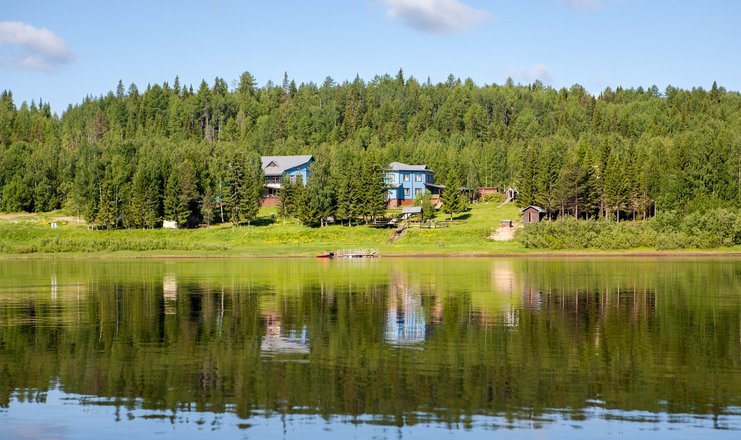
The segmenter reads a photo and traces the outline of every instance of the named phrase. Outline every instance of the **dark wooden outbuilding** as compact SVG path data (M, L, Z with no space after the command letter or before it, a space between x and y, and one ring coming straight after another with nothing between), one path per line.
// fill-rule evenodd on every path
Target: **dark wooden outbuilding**
M542 208L534 205L529 205L521 210L523 217L523 223L527 224L540 222L542 218L546 215L546 211Z
M492 194L496 194L500 193L498 187L480 187L477 189L476 196L477 200L481 200L487 195Z

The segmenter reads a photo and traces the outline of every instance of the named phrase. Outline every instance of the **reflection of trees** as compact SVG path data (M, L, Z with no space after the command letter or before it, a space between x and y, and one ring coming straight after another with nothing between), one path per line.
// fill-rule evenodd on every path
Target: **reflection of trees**
M705 274L705 268L660 279L648 273L608 275L592 266L564 268L558 265L522 263L515 264L516 285L539 294L538 307L508 302L518 326L494 325L480 317L494 314L484 309L473 286L419 276L389 275L385 278L326 280L312 275L294 282L222 277L201 282L178 273L175 298L168 295L170 281L161 274L137 281L95 280L80 301L64 300L67 291L59 287L56 301L50 298L49 289L30 298L13 300L0 294L0 402L7 405L14 390L46 390L51 379L58 378L64 391L110 397L126 404L138 399L148 408L224 410L231 408L244 418L259 411L362 415L377 415L389 423L415 423L428 418L459 423L476 414L506 414L524 418L556 408L584 409L588 399L598 399L614 409L658 410L662 400L671 412L718 412L740 403L739 350L739 304L706 292L725 292L736 279L724 272ZM387 342L390 309L424 323L424 336L413 350ZM298 344L297 350L275 349L274 342Z

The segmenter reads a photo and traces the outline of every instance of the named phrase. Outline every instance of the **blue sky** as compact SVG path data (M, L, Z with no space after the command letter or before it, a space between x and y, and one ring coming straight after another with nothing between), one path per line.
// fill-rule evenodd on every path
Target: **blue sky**
M269 80L280 83L285 72L298 83L312 81L320 84L327 75L339 82L357 76L369 81L375 74L395 74L399 68L421 80L443 81L450 73L463 79L471 78L479 85L504 82L508 76L523 84L538 79L557 88L579 83L595 94L607 87L671 86L709 88L713 81L731 90L741 90L741 1L733 0L399 0L289 0L77 1L3 0L0 9L0 89L12 90L16 104L41 98L58 112L90 95L99 96L115 88L119 78L127 85L133 82L142 90L150 83L172 82L177 74L183 83L197 86L203 78L211 85L217 75L231 84L244 71L252 72L261 86Z

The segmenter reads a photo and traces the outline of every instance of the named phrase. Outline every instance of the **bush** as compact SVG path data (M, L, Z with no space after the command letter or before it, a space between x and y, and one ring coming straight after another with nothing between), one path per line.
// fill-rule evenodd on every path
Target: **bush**
M503 193L493 193L491 194L486 194L481 198L481 202L484 203L495 203L499 204L503 203L506 199L506 195Z
M705 249L741 245L741 210L733 210L725 208L717 208L704 213L696 212L683 217L675 212L666 212L648 221L628 222L621 223L590 220L579 220L569 217L527 225L517 237L520 243L527 248L550 249L612 249L653 248L665 250L687 248L696 248Z

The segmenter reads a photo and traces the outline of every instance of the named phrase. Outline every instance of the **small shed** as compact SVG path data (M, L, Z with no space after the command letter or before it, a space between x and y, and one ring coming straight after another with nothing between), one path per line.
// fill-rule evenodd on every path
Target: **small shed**
M513 224L512 220L506 219L505 220L501 220L500 225L500 227L505 228L512 228Z
M476 191L476 197L478 200L482 200L485 196L492 194L499 194L499 188L497 187L479 187Z
M540 222L543 217L545 216L546 212L543 208L533 205L529 205L521 210L523 217L523 223L527 224Z

